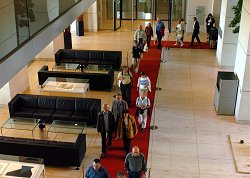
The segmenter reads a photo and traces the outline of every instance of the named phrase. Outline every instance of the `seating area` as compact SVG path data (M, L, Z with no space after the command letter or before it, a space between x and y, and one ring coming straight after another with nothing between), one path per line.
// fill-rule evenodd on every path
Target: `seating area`
M84 65L93 64L108 65L112 65L114 70L120 70L121 65L122 61L122 52L120 51L110 51L90 50L84 50L64 49L59 49L55 54L55 62L56 64L67 63L71 63Z
M45 165L50 165L71 166L75 166L79 168L85 154L86 150L86 134L79 134L75 142L63 142L47 140L32 139L24 138L20 138L0 136L0 154L2 154L22 156L41 158L44 160Z
M36 95L22 94L18 94L8 103L9 109L10 117L15 117L36 118L41 119L47 122L51 122L54 120L63 120L68 121L85 122L89 126L96 126L98 113L101 111L101 99L85 98L62 97L50 96Z
M62 71L49 71L49 69L47 65L44 65L38 72L38 79L39 85L43 85L43 84L48 78L49 77L68 78L87 79L89 79L89 84L90 90L111 90L113 86L114 80L114 71L111 67L110 70L109 69L107 73L98 73L82 72Z

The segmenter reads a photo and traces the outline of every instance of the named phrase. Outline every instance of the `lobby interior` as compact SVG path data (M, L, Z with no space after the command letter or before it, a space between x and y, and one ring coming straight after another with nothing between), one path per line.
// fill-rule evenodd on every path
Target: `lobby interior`
M150 170L150 178L243 178L250 177L249 161L250 155L249 149L250 145L250 125L236 123L235 116L217 115L214 106L214 100L217 76L218 71L233 71L231 68L227 69L220 69L216 56L216 50L206 49L171 48L165 52L164 58L165 63L161 63L158 73L157 87L163 88L161 90L157 90L155 95L151 125L157 125L158 129L150 131L150 138L147 165ZM131 66L131 52L133 41L133 33L125 27L115 31L107 30L95 32L85 32L85 36L78 36L72 32L72 49L119 50L123 52L123 64L127 64L127 53L128 55L128 65ZM46 166L46 178L56 178L83 177L83 171L91 164L93 159L100 156L101 146L101 139L95 128L87 128L87 151L82 164L83 165L78 171L73 167L58 167ZM50 95L50 93L42 92L40 86L38 85L37 72L43 65L48 65L50 69L55 65L54 61L46 58L35 58L27 65L28 71L29 89L24 92L29 94ZM112 92L104 91L90 91L86 93L85 97L94 98L98 98L102 100L102 104L106 103L111 105L115 93L120 92L115 82ZM3 124L9 116L8 105L0 104L0 124ZM190 43L191 37L191 33L186 33L184 39L184 43ZM169 34L169 38L164 38L164 41L175 40L175 32ZM206 34L201 32L200 36L202 42L206 42ZM20 137L25 137L27 133L17 133ZM239 140L244 140L245 144L239 144ZM65 94L63 96L75 96L71 94ZM37 137L41 137L41 133L37 132ZM16 135L16 133L9 133Z

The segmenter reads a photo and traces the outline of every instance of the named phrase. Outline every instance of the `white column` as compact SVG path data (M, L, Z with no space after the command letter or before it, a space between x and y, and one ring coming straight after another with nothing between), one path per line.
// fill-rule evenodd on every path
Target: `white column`
M95 2L83 13L84 17L84 30L86 31L97 32L98 30L98 19L97 6L97 2Z
M217 28L219 25L220 18L221 6L221 2L223 1L219 0L215 0L213 1L213 5L212 9L213 7L212 14L215 20L216 26Z
M232 6L236 5L238 1L234 0L222 0L221 7L220 21L218 29L219 31L217 52L216 55L218 63L221 69L222 68L234 68L235 64L236 51L237 47L238 36L239 35L232 32L233 28L232 28L228 26L230 22L234 17L234 14L232 10Z
M246 0L244 0L243 3L242 13L241 16L240 29L238 41L236 57L235 66L234 72L236 73L239 79L239 85L237 99L236 105L235 116L237 122L249 122L250 124L250 107L249 109L250 101L250 22L249 24L250 16L250 1Z

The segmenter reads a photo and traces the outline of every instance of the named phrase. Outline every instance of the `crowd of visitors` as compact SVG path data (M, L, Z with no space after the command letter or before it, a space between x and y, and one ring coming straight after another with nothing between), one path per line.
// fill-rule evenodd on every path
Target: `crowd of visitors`
M129 66L123 66L117 77L121 93L118 92L114 97L111 109L108 104L103 104L103 110L98 114L97 127L97 132L101 134L101 141L102 145L101 154L101 158L104 158L107 151L112 148L112 140L122 139L123 143L123 149L125 152L125 156L124 167L127 172L128 178L139 178L144 177L147 170L145 157L140 151L139 146L134 146L131 153L131 140L138 134L138 126L142 134L147 126L148 115L150 117L150 100L147 93L151 92L151 82L146 73L142 71L140 76L137 81L137 86L138 96L135 103L136 107L136 111L134 115L128 111L131 106L131 89L134 84L134 79L132 73L128 67ZM135 73L139 72L139 64L145 50L145 47L150 48L151 37L153 37L153 29L150 23L147 25L144 30L140 24L134 34L134 44L132 50L132 65ZM87 178L109 178L107 170L101 166L100 159L95 159L92 165L87 170L85 176ZM215 21L211 13L209 14L206 20L206 24L209 43L211 48L215 48L218 35L218 31L215 26ZM185 22L183 18L178 21L176 28L176 46L179 42L183 47L184 44ZM163 36L164 36L165 26L161 19L157 18L156 28L155 30L157 37L157 49L162 47L161 41ZM200 27L199 23L196 17L193 17L194 24L193 25L193 31L190 46L194 45L194 39L196 39L200 46L201 42L198 35ZM117 171L117 178L126 178L126 175L124 171Z

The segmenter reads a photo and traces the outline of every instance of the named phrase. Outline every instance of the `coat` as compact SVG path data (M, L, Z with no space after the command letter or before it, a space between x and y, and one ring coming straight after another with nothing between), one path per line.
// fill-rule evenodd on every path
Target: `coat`
M106 132L104 120L104 116L103 111L98 114L97 125L97 132L104 133ZM109 117L109 121L108 123L110 131L113 131L114 129L115 122L113 113L109 111L108 112Z
M137 136L138 131L135 119L132 115L129 115L128 126L128 132L127 137L130 138L134 138L135 136L136 134ZM117 130L117 136L118 138L122 138L123 134L123 128L122 124L123 120L123 116L121 116L118 121Z

